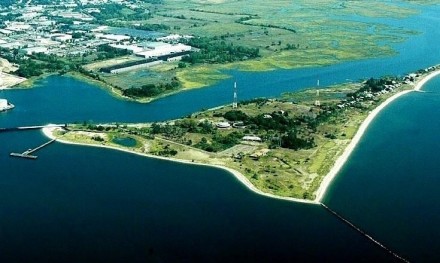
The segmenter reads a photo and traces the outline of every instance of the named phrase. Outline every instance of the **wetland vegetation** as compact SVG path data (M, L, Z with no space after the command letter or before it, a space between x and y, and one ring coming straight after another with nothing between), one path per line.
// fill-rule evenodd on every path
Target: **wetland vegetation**
M129 5L114 3L105 3L98 5L89 4L75 7L73 11L81 12L84 8L93 9L99 8L100 12L90 12L96 25L106 25L112 28L109 32L116 34L124 34L131 30L140 30L145 33L122 42L130 43L143 39L147 41L155 40L158 35L177 34L181 36L193 36L170 41L191 45L197 50L183 58L183 62L169 62L151 67L113 74L102 72L101 69L125 63L140 63L140 58L125 50L116 50L107 45L101 46L94 52L64 57L37 55L30 55L30 61L17 52L12 54L1 49L1 55L11 62L20 64L19 76L32 77L47 73L57 72L61 73L72 72L79 73L93 81L98 81L117 94L137 100L150 101L156 97L174 93L180 90L208 86L229 77L226 72L231 69L251 71L261 71L277 69L289 69L316 66L321 66L348 61L377 57L391 56L397 54L392 45L401 42L417 32L404 28L381 23L379 18L401 19L416 14L417 9L398 3L387 1L378 1L374 2L325 0L315 1L271 1L270 6L261 0L247 0L245 5L240 1L201 1L155 0ZM77 28L73 23L73 18L53 18L64 22L61 31L73 31L73 39L84 38L93 42L94 35ZM432 1L411 1L412 4L432 4Z

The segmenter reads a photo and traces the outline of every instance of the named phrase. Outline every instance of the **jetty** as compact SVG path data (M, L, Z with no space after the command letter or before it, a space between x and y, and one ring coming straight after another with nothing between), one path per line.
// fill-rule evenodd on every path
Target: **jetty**
M53 139L35 148L26 150L25 152L21 153L10 153L10 156L13 157L17 157L21 158L32 159L34 160L38 158L39 157L31 154L47 146L57 140L55 139Z
M0 132L17 131L33 130L35 129L50 128L61 127L66 128L67 126L67 124L50 124L52 125L47 125L29 126L16 127L4 128L0 128Z
M347 224L349 226L354 229L368 239L389 253L401 261L406 263L410 263L410 261L401 256L384 245L365 232L365 231L361 229L346 219L336 212L329 208L329 207L322 203L320 203L320 205L343 222Z

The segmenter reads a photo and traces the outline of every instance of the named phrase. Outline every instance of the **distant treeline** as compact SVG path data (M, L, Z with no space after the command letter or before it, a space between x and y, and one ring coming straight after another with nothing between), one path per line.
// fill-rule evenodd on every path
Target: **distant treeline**
M186 44L196 48L200 49L200 52L195 52L186 57L183 58L183 61L188 62L192 64L201 63L225 63L250 59L259 57L259 48L248 48L246 47L233 45L232 43L227 43L223 41L218 41L213 38L200 37L198 38L193 38L186 40Z
M168 92L175 90L179 87L179 82L175 79L168 83L153 84L149 84L145 85L140 88L132 88L123 90L122 92L124 96L137 98L144 97L152 97Z

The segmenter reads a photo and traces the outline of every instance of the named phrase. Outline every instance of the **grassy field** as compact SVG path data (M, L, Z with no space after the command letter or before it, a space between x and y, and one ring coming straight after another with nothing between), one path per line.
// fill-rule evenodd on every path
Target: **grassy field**
M103 68L116 65L134 61L142 60L142 58L133 56L122 56L124 57L120 57L112 59L101 61L96 62L88 64L82 67L87 70L98 71L102 68Z
M123 89L153 83L176 76L181 83L183 89L197 88L211 85L228 77L222 72L226 69L235 69L247 71L264 71L278 69L288 69L329 65L342 62L377 57L394 56L396 52L391 45L404 41L417 32L400 27L392 27L380 22L381 18L403 18L417 14L417 10L401 4L402 1L351 1L323 0L310 1L302 0L295 1L277 0L268 2L261 0L212 0L194 0L190 1L172 0L164 0L162 4L145 4L145 8L151 10L152 17L146 20L134 21L117 21L128 27L138 24L160 24L168 26L167 33L213 38L238 46L259 49L261 57L256 59L224 64L197 65L185 68L169 68L165 70L148 69L111 76L103 76L106 81ZM113 60L86 66L93 71L103 65L116 64L120 62ZM437 1L409 1L422 4L433 4Z
M261 59L235 63L228 65L210 65L209 70L213 72L205 75L197 76L197 82L188 81L193 73L191 68L179 72L178 76L183 82L184 87L191 88L209 85L212 81L212 74L224 68L235 68L241 70L254 71L271 70L279 68L288 69L315 66L328 65L345 61L376 57L392 56L396 54L390 44L404 41L408 36L417 33L401 28L396 28L375 22L379 18L405 18L418 12L388 1L349 1L343 2L331 0L311 1L271 1L270 6L261 0L233 1L195 1L187 2L168 0L159 13L167 16L164 21L162 17L153 18L149 23L163 23L172 27L178 22L180 28L171 32L183 34L191 34L196 36L219 37L223 36L224 41L248 47L260 48ZM286 50L287 44L294 45L299 48L293 50ZM174 17L184 17L184 19L178 19Z

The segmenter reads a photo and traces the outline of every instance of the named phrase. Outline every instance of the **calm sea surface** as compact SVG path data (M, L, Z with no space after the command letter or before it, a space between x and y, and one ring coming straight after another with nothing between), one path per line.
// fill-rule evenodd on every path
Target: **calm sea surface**
M394 258L319 207L269 199L253 194L227 173L221 170L144 158L111 150L65 145L56 143L38 152L39 160L31 161L10 158L8 153L22 151L47 141L39 131L0 133L0 262L242 262L246 261L287 262L392 262ZM379 115L330 189L324 202L397 252L415 262L440 262L440 235L439 176L440 128L440 77L425 86L426 93L412 93L399 99ZM0 95L18 106L12 111L0 114L0 127L81 121L108 122L145 122L177 118L202 109L230 103L232 80L227 80L211 87L178 94L147 104L116 100L103 90L70 78L54 76L41 81L31 90L0 91ZM425 8L421 15L404 20L379 20L386 23L425 32L395 47L401 52L397 57L345 63L328 67L258 73L230 72L239 83L239 98L244 99L262 96L272 97L284 92L314 86L318 75L324 85L390 74L401 74L440 63L438 44L440 40L439 6Z

